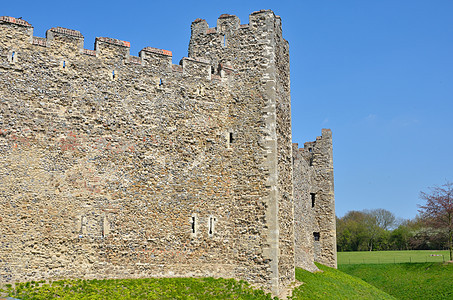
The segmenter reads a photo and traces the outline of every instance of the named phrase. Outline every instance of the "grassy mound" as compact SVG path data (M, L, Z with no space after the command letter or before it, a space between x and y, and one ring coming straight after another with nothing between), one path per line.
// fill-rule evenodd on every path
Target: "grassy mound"
M42 282L31 282L18 284L14 289L11 287L7 288L7 292L8 296L18 298L22 300L33 299L52 299L56 298L63 299L152 299L234 299L272 299L271 295L259 290L252 289L249 284L244 281L238 281L231 279L197 278L150 278L146 279L76 280L66 280L54 281L49 284Z
M377 264L373 265L369 264L345 265L340 265L340 270L351 275L358 277L392 295L400 299L453 299L453 264L433 263L407 263L403 264Z
M301 269L296 269L296 279L304 283L293 291L293 295L291 299L395 299L395 298L373 286L359 279L332 268L331 268L318 264L316 265L324 272L311 273Z

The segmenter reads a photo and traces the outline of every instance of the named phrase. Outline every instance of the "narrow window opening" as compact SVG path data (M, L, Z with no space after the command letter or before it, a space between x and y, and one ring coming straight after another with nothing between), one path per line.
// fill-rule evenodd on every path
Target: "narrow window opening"
M196 229L195 224L195 218L196 217L192 216L192 233L196 233L195 227Z
M224 34L223 39L223 46L226 47L226 37Z
M208 222L209 228L209 232L208 230L209 236L212 236L214 234L215 228L214 230L215 223L217 220L216 218L211 216L210 218L209 216L209 224Z
M311 154L313 151L313 150L314 149L310 148L308 149Z
M64 70L66 66L66 62L64 61L63 61L63 68Z
M233 134L231 131L229 134L229 143L232 144L234 140Z
M17 60L17 55L16 51L12 51L8 57L8 58L11 63L15 63Z
M112 79L115 79L116 75L114 69L112 72Z
M312 156L309 160L309 166L313 166L313 159Z
M314 193L310 193L311 197L312 208L316 207L315 206L315 202L316 194Z
M209 222L209 234L212 235L213 231L213 219L214 218L210 217Z
M163 81L161 77L159 83L159 86L162 86L163 85Z
M215 70L213 66L211 66L211 74L214 74L215 72Z
M320 233L318 232L313 232L314 240L315 241L319 241L320 239Z

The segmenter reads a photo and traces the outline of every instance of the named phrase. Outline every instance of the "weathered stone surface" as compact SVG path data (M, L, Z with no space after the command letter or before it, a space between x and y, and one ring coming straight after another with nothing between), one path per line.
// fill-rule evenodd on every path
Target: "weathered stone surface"
M45 39L33 37L33 28L28 22L8 17L0 17L0 283L68 277L101 278L126 278L158 276L218 276L244 279L277 295L294 280L294 267L298 262L298 223L307 211L294 212L293 192L296 198L316 186L326 194L325 200L335 223L333 204L333 174L331 170L331 141L326 136L326 144L319 153L319 175L314 175L292 161L289 62L289 46L282 36L280 18L270 10L251 13L248 24L242 26L237 16L221 15L215 28L210 28L204 19L193 21L188 57L182 59L179 66L171 64L171 51L147 47L137 56L130 56L130 42L109 38L96 38L95 50L83 49L84 36L78 31L57 27L50 29ZM325 242L314 256L332 262L335 244ZM322 239L328 232L332 238L331 215L318 219ZM292 184L307 173L312 177L302 178L302 189ZM295 160L304 155L296 151Z
M318 137L315 142L308 142L304 144L304 148L299 149L297 144L293 144L293 159L294 173L293 177L294 183L295 237L296 249L295 247L296 265L310 271L316 271L317 267L312 263L316 261L331 267L337 268L336 251L336 225L334 201L333 163L332 156L332 132L328 129L322 129L322 136Z

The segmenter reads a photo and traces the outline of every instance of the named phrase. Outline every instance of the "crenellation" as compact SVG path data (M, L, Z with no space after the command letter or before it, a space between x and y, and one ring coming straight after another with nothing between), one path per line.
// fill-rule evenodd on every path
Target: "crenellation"
M172 52L167 50L159 49L151 47L146 47L140 51L140 56L143 62L145 62L147 67L154 69L158 71L168 72L171 70L172 60Z
M172 64L172 71L174 72L181 73L183 72L183 68L182 65L178 65Z
M207 28L206 30L206 34L213 34L217 33L217 28L213 27L215 28Z
M165 56L172 56L172 52L168 50L165 50L151 47L147 47L141 50L142 51L158 54Z
M134 56L130 55L128 61L128 62L136 64L142 64L142 58L137 56Z
M72 55L77 55L83 49L84 43L84 38L79 31L74 30L60 27L55 27L46 31L46 46L49 47L60 50L66 48L70 51L72 50Z
M0 104L0 206L0 220L5 226L0 226L0 243L9 245L0 249L0 283L59 278L125 278L175 276L211 276L244 279L276 295L285 291L295 279L295 265L314 270L314 259L333 265L336 260L332 238L334 234L333 174L331 131L322 129L322 137L300 149L292 141L288 43L282 38L280 18L268 9L250 14L248 24L241 25L238 17L226 14L219 16L216 28L210 28L204 19L193 21L188 57L182 58L179 65L172 64L172 51L149 47L142 49L137 56L130 55L130 42L98 36L94 50L83 49L84 37L79 31L59 27L49 28L45 38L33 37L33 27L27 22L8 17L0 17L0 92L3 98ZM315 164L310 166L306 155L317 155ZM320 232L320 242L313 245L313 232ZM315 194L316 204L313 208L309 204L311 194Z
M47 38L37 37L33 36L33 39L32 44L35 45L43 47L47 47Z
M48 36L50 35L48 34L58 35L62 35L69 36L75 38L82 39L84 38L80 31L69 29L61 27L54 27L50 29L46 32L47 39L48 38L53 38Z
M197 18L196 20L192 22L191 27L191 29L192 33L197 34L206 34L209 27L209 26L205 19Z
M0 19L0 41L6 45L7 40L14 40L14 46L19 47L26 47L32 42L33 38L33 27L28 22L24 20L6 16L2 16Z
M96 44L99 43L107 43L113 45L129 48L130 48L130 42L124 41L117 39L105 37L96 37Z
M229 36L233 30L234 31L238 29L240 25L240 20L237 16L226 14L222 14L217 20L217 32L220 34Z
M96 50L84 49L82 49L82 54L83 54L96 57Z
M129 54L130 48L130 44L129 42L116 39L112 38L102 37L96 37L95 42L95 50L97 53L97 57L108 60L121 61L127 60Z
M3 23L8 23L17 25L25 27L31 27L32 29L32 25L26 21L22 19L18 18L16 18L8 16L1 16L0 19L0 24Z

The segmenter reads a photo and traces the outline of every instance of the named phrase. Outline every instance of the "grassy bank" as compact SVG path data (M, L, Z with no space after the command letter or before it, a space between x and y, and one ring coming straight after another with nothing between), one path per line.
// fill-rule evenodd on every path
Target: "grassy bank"
M376 264L385 263L383 264L396 263L411 263L417 262L421 263L432 262L443 262L449 259L449 250L410 250L408 251L369 251L347 252L337 252L338 265L347 264L363 264L365 263Z
M340 265L339 269L344 272L362 279L367 282L392 295L399 299L453 299L453 264L433 263L405 263L401 264L362 264Z
M6 290L8 296L19 298L23 300L32 299L158 299L273 299L270 294L266 294L262 291L251 288L246 282L229 279L199 278L153 278L148 279L98 280L61 280L50 283L40 282L33 282L18 284L15 288L11 287ZM296 268L296 278L304 284L295 289L291 299L394 299L393 297L361 280L334 269L319 265L318 266L324 272L312 273Z
M9 296L18 298L22 300L33 299L52 299L56 298L63 299L135 299L217 299L272 299L269 293L266 295L263 291L253 289L246 282L229 279L199 278L149 278L147 279L78 280L65 280L55 281L48 284L41 282L22 283L7 291Z
M395 298L357 278L344 273L338 270L318 264L316 265L324 272L313 273L300 269L296 269L296 279L304 283L293 291L293 299L395 299Z

